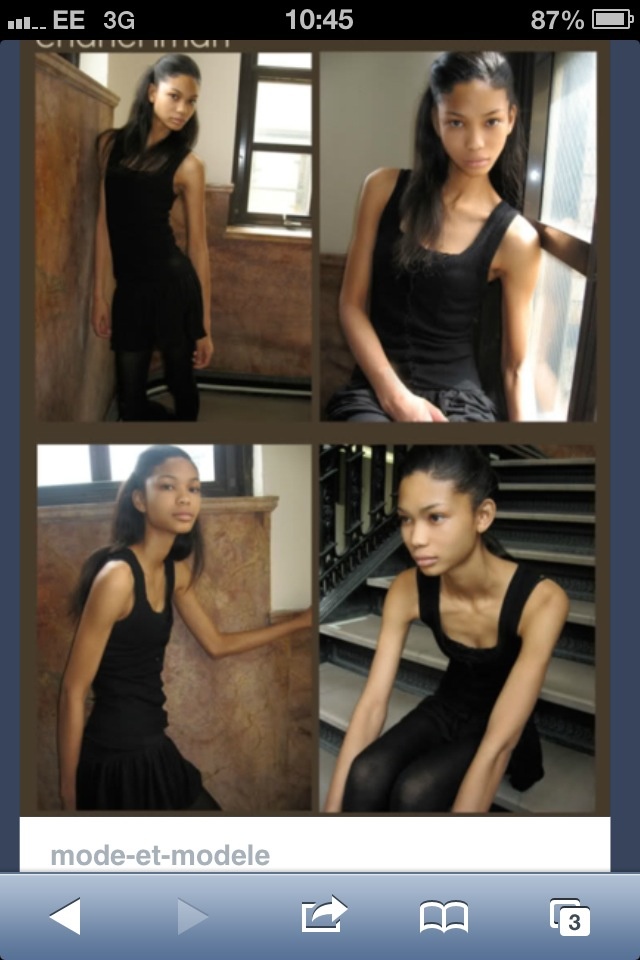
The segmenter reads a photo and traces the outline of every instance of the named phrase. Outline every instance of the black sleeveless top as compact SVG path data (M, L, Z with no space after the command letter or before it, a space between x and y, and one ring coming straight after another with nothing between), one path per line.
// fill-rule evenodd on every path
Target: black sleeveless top
M521 650L522 641L517 631L522 612L530 594L543 577L525 565L518 565L506 591L499 617L496 646L488 648L474 648L451 639L444 633L440 620L440 578L427 576L416 570L421 620L431 628L439 648L450 661L434 698L457 729L467 731L485 727L494 705ZM526 724L519 742L512 754L507 772L515 789L525 790L543 776L541 748L536 728L531 717Z
M470 245L460 255L431 252L424 265L408 270L400 268L396 261L397 244L402 235L400 224L400 205L411 171L401 170L395 187L381 216L373 254L370 305L370 318L387 356L406 385L418 394L431 389L454 388L460 390L483 391L474 358L473 331L480 312L491 262L508 227L518 213L503 200L496 206ZM357 367L355 381L368 381Z
M176 345L184 339L191 341L204 337L202 293L199 280L191 261L178 247L170 223L170 212L176 198L173 185L175 173L189 152L188 148L181 147L164 167L158 170L132 169L123 162L123 142L120 130L115 135L105 174L106 217L116 285L112 307L112 348L137 351L151 347Z
M85 732L90 739L106 747L125 749L143 746L163 731L167 724L167 714L163 707L165 700L161 677L164 661L164 652L170 636L173 621L172 598L174 587L174 563L168 557L164 563L166 587L164 610L155 613L148 602L143 571L133 551L125 549L109 556L107 560L122 560L129 564L134 578L134 604L130 615L114 624L93 683L95 702Z

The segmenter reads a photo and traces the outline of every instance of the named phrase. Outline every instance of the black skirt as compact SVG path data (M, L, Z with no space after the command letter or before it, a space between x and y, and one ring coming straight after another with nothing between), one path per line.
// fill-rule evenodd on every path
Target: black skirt
M494 422L496 418L496 408L490 399L480 390L466 390L451 388L433 389L414 391L419 395L439 408L450 422ZM382 408L372 388L365 385L353 385L349 384L333 395L327 406L327 416L330 421L347 421L356 418L361 421L369 419L373 422L394 422Z
M172 740L163 733L149 738L144 745L131 749L121 749L103 746L85 735L76 777L76 805L78 810L186 810L194 805L203 791L201 775L195 766L183 758Z

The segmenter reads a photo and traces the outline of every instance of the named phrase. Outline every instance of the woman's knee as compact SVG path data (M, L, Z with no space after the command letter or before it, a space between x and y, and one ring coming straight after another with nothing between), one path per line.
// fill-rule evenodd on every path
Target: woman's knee
M383 811L388 809L388 798L390 785L389 766L384 757L380 757L375 744L358 755L352 762L346 782L343 803L343 811L360 812Z

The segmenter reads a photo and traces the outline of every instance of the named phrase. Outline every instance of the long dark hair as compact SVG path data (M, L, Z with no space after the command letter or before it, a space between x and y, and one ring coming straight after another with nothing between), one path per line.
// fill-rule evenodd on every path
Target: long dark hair
M99 150L103 151L105 146L117 146L120 155L119 162L132 169L156 171L161 169L178 153L185 153L192 148L197 139L199 127L196 112L180 130L173 131L166 137L150 148L146 146L153 119L153 105L149 99L149 87L176 76L185 75L194 78L200 85L201 77L199 67L192 58L183 54L169 54L162 57L145 71L138 84L126 126L101 135L98 141Z
M474 512L486 499L497 500L499 488L497 477L489 461L479 447L463 445L451 446L426 446L416 445L410 449L401 467L400 476L401 480L417 472L433 475L434 479L452 482L457 493L468 495ZM483 541L488 550L498 556L510 559L508 554L494 535L488 531L482 534Z
M494 188L501 197L517 209L521 209L525 159L524 136L515 94L513 73L506 57L498 52L446 52L436 59L431 68L429 84L420 103L416 122L414 167L401 201L400 207L404 233L398 244L397 258L400 265L406 269L429 258L428 249L436 243L441 232L443 216L442 188L448 176L449 160L433 124L433 111L444 95L450 93L457 84L480 80L499 90L505 90L510 106L516 107L516 121L501 154L488 175Z
M133 492L144 490L145 484L156 468L170 458L185 459L197 469L190 456L179 447L167 445L156 445L146 449L139 456L132 474L122 485L118 493L112 525L111 544L94 552L83 565L78 583L70 599L70 613L75 619L79 618L83 610L94 580L101 568L119 551L142 541L145 533L145 515L133 505ZM191 557L191 583L195 582L202 572L204 564L204 550L202 533L198 518L190 532L177 534L169 554L170 559L177 562Z

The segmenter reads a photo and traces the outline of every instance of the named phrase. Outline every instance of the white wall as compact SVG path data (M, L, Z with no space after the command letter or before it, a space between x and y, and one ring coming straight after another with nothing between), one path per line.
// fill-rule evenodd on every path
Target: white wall
M108 86L108 56L102 53L85 52L80 54L80 69L91 77L97 82L104 86Z
M279 504L272 516L271 561L272 576L271 587L272 610L304 609L311 603L312 527L311 482L312 478L312 447L308 445L264 445L254 447L254 495L274 495L279 497Z
M328 52L320 54L320 250L324 253L345 253L349 243L357 202L363 181L368 173L380 167L408 168L412 166L415 117L419 101L427 85L430 66L438 52Z
M198 104L200 134L195 150L206 165L206 181L211 184L228 184L232 182L233 159L240 65L240 53L219 53L197 54L189 53L200 69L202 78ZM90 53L81 55L79 67L121 98L114 117L114 126L119 127L125 124L139 79L147 68L159 59L157 55L148 53Z

